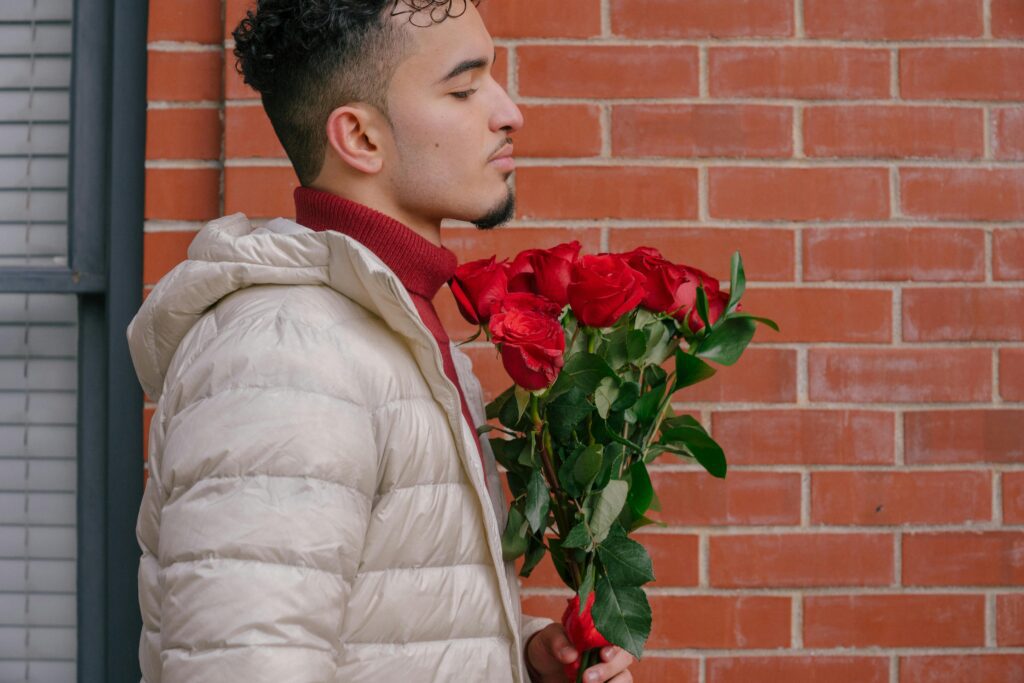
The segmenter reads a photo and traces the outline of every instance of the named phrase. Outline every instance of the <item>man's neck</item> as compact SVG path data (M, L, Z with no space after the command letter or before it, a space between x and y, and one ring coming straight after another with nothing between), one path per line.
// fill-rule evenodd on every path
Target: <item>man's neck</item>
M436 246L442 246L440 226L440 220L435 220L412 214L396 205L393 201L368 187L337 187L333 184L325 184L314 183L309 186L314 189L333 194L373 209L405 225L411 230Z

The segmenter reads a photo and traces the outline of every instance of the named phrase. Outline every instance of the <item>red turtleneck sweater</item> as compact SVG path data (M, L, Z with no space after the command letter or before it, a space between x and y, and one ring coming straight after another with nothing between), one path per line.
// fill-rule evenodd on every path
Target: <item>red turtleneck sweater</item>
M458 390L463 414L475 435L475 426L455 370L447 335L432 303L441 286L451 279L458 264L455 254L443 246L436 246L399 221L366 206L327 192L299 186L294 192L297 222L316 231L335 230L355 239L375 253L396 275L408 292L422 320L437 342L443 361L444 372ZM482 453L477 442L476 448L482 464Z

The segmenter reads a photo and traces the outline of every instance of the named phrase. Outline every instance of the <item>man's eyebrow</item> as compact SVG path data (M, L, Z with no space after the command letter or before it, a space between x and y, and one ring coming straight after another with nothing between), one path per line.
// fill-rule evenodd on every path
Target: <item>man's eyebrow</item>
M475 58L477 59L465 60L454 67L448 74L438 81L438 84L442 84L452 79L465 72L485 67L492 61L485 58ZM493 58L496 61L496 49Z

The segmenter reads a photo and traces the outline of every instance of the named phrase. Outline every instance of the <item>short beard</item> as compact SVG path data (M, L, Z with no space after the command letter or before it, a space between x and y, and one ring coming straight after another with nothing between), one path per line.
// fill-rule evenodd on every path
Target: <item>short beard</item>
M488 212L476 220L470 222L478 228L485 230L493 228L502 224L512 219L515 214L515 197L513 191L510 189L505 199L494 207Z

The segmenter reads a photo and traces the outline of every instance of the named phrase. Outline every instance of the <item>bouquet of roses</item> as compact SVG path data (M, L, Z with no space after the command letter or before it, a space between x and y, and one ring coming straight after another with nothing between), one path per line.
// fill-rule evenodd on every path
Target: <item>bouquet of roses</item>
M741 312L745 278L739 253L732 254L730 292L721 292L718 281L699 269L669 262L655 249L643 246L623 254L580 255L580 243L573 242L546 249L530 249L499 263L493 257L460 265L450 285L462 314L498 349L505 369L515 383L487 406L487 416L502 426L486 425L479 430L503 433L491 441L496 458L506 471L512 500L501 542L506 561L525 555L520 575L528 576L548 551L559 576L575 593L561 618L569 638L583 656L565 670L572 681L597 659L598 648L614 643L640 658L651 628L651 610L642 586L654 579L650 557L642 545L628 537L636 529L655 522L646 513L660 508L646 466L664 452L696 461L715 477L726 476L725 453L694 417L673 414L671 398L679 390L711 377L716 371L707 361L729 366L737 361L753 336L757 321L779 330L773 321Z

